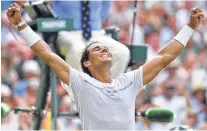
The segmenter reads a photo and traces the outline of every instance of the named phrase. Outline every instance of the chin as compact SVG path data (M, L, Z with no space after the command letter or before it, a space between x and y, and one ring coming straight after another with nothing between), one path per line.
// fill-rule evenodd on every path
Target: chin
M101 62L103 64L110 64L110 66L112 62L111 58L107 58L109 59L102 59Z
M112 62L112 59L110 58L105 58L100 60L103 62Z

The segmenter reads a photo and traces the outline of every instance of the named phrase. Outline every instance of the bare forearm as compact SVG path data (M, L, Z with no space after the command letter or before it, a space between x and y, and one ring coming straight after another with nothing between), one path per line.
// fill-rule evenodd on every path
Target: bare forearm
M174 60L179 54L187 43L187 41L186 42L182 43L184 42L180 42L184 39L186 39L182 37L182 34L181 37L178 38L179 37L177 37L167 44L164 48L162 48L158 54L164 57L162 63L163 61L163 65L164 67L166 66ZM187 25L188 28L193 31L194 29L195 31L196 26L195 28L193 24L192 26L192 23L189 22ZM186 40L190 39L188 37L189 36L193 34L189 33L191 34L186 33L187 37L188 39ZM182 38L182 40L181 41L177 41L177 38L179 39ZM191 32L190 30L189 32ZM180 37L180 34L179 35Z
M193 33L188 32L189 28L188 26L187 28L187 32L184 27L184 34L182 29L181 33L177 35L176 36L172 41L171 41L163 48L161 49L156 57L149 62L148 62L143 66L144 68L144 84L146 84L154 78L158 73L175 59L179 54L187 43L187 42L192 34ZM185 38L185 34L186 36L187 34L187 38ZM192 29L189 30L192 32ZM182 37L183 35L184 37Z
M176 58L182 50L187 44L195 29L200 25L201 21L204 16L201 9L197 8L193 9L192 8L190 15L190 20L188 24L183 27L180 31L174 38L174 39L163 48L162 48L158 54L158 56L143 65L143 71L144 69L143 77L144 85L150 82L159 72Z
M32 46L31 47L31 48L35 53L37 55L47 64L49 64L50 60L51 53L53 53L51 49L48 45L47 43L46 43L42 40L39 41Z
M184 47L181 43L176 40L172 40L172 41L168 43L165 47L160 50L158 54L159 55L163 58L162 59L163 68L173 61L179 54L182 50Z
M15 3L12 3L8 9L7 13L7 17L10 22L18 27L18 30L20 34L25 41L31 48L44 62L50 66L50 67L56 74L60 80L67 84L69 84L69 69L67 63L54 53L52 53L52 51L48 45L31 29L21 17L21 11L19 5ZM57 65L58 63L58 67Z
M68 85L69 85L69 69L67 63L59 57L59 56L52 52L52 51L48 45L42 40L39 41L32 46L31 47L32 50L52 69L56 74L59 79Z
M49 64L50 55L48 54L52 53L52 51L46 42L45 43L42 39L40 40L35 43L30 47L35 53L37 55L46 63ZM25 24L17 29L19 30L17 31L20 31L24 29L29 25Z

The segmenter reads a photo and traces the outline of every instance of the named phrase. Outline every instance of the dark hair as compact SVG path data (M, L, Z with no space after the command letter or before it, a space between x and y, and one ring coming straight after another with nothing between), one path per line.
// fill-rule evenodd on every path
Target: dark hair
M86 73L92 77L92 75L88 68L84 66L84 62L88 60L89 59L89 55L88 48L92 45L96 43L101 43L98 41L91 41L89 44L84 50L81 57L81 61L79 62L81 62L81 66L84 73Z

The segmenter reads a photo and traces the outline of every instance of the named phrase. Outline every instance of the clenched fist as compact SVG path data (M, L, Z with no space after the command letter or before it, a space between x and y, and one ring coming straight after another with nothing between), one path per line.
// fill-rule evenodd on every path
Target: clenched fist
M22 21L21 14L20 6L16 3L14 3L10 5L6 14L7 14L8 19L10 22L11 23L15 25L21 22Z
M204 16L204 14L203 14L201 9L199 8L192 8L190 14L190 20L188 24L188 26L192 28L192 29L196 29L200 24Z

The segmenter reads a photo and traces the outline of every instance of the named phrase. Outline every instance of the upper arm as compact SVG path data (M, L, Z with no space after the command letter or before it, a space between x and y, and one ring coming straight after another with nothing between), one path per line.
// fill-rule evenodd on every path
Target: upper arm
M152 79L153 80L156 75L165 67L169 64L176 58L183 48L183 45L178 42L179 41L173 40L162 49L160 51L156 57L143 65L143 71L144 69L143 77L144 85L149 83Z
M151 80L155 79L154 78L164 67L163 61L164 57L160 55L157 56L153 59L143 65L143 83L144 85L148 84Z
M54 53L50 53L50 59L48 64L50 67L55 73L60 80L68 85L69 85L69 67L68 65L64 60Z
M50 66L50 67L55 73L59 79L68 85L69 85L69 67L67 63L57 55L54 53L52 51L47 44L48 43L46 43L42 40L39 41L32 46L31 47L31 48L45 63Z

